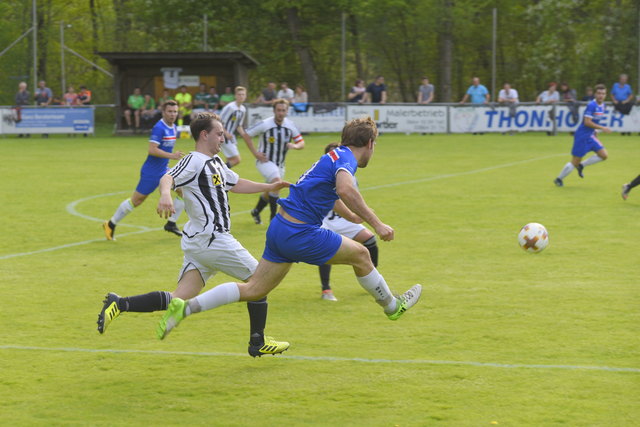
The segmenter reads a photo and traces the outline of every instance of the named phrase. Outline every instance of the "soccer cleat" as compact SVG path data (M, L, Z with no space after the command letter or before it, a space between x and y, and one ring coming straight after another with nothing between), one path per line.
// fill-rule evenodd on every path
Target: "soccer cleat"
M100 334L103 334L109 325L120 313L119 309L118 304L120 298L117 294L113 293L108 293L105 297L103 304L103 308L99 314L97 323L98 325L97 329Z
M264 345L252 345L249 342L248 351L249 355L253 357L259 357L270 354L273 355L279 354L285 351L289 348L290 344L287 342L283 342L275 341L272 337L264 336Z
M115 231L116 225L114 224L109 220L104 222L103 225L104 232L107 240L114 241L112 240L115 240L114 234L115 236Z
M563 187L563 180L561 178L557 178L554 180L554 184L558 187Z
M583 172L584 168L584 167L580 162L576 167L578 174L580 178L584 178Z
M175 234L181 237L182 237L182 232L176 224L175 222L169 221L164 225L164 230L171 233Z
M387 317L391 320L396 320L405 312L410 308L417 303L421 295L422 287L420 284L416 284L411 288L401 295L396 297L397 304L396 309L393 313L386 313Z
M338 300L333 293L331 289L327 289L322 292L321 299L331 301L338 301Z
M257 225L261 224L261 220L259 212L255 209L254 209L250 212L254 221Z
M621 195L623 199L623 200L627 200L628 196L630 191L629 184L625 184L622 186L622 190Z
M160 321L157 327L157 335L160 340L164 339L169 334L173 328L177 327L180 322L184 319L185 315L184 313L186 305L185 301L179 298L173 298L167 310Z

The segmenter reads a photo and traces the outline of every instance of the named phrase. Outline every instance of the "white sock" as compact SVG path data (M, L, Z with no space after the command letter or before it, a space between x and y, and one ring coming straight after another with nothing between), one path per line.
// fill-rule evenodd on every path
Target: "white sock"
M599 162L603 160L603 159L596 154L593 155L581 163L585 167Z
M575 167L574 166L571 162L568 162L564 167L558 177L559 179L563 179L573 171Z
M201 311L205 311L213 309L223 305L239 301L240 297L240 292L238 286L235 282L228 282L219 285L211 289L188 301L188 310L185 310L185 313L189 314Z
M382 275L374 268L368 275L361 277L357 276L357 280L363 288L373 296L377 303L385 309L385 312L393 312L396 308L396 301Z
M122 202L119 206L111 219L112 223L116 224L121 221L124 217L134 210L134 207L130 199L126 199L126 200Z
M182 198L178 196L176 196L173 201L174 205L175 213L169 217L169 221L176 223L178 219L183 211L185 206L184 202Z

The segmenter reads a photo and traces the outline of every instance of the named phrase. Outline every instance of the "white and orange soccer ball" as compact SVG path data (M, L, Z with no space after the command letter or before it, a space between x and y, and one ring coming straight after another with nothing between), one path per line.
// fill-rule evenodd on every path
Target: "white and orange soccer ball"
M520 246L527 252L538 253L544 250L549 244L548 232L544 226L538 223L530 223L521 228L518 237L518 241Z

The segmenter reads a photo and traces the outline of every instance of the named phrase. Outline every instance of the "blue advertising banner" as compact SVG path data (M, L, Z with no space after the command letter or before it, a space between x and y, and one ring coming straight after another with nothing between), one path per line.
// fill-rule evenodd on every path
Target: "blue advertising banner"
M47 108L4 108L0 109L0 133L5 134L34 134L77 133L94 133L94 109L90 107L49 107Z

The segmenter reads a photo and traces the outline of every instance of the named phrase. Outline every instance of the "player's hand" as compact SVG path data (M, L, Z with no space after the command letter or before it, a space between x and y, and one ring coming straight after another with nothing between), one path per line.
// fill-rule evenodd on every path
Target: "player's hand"
M265 153L259 152L253 155L257 158L256 159L262 163L266 163L268 160L268 159Z
M278 191L281 189L290 187L291 183L290 183L286 181L279 181L277 182L272 184L273 186L273 191Z
M292 143L287 143L287 147L289 150L293 150L297 149L296 145Z
M383 223L380 223L380 225L374 228L379 237L384 241L389 241L393 240L394 236L394 232L393 228Z
M184 153L180 151L175 151L177 152L170 153L170 158L176 160L181 159L184 155Z
M175 213L175 209L173 205L173 201L170 195L165 196L161 196L157 208L157 212L161 218L164 217L165 219L168 218Z
M611 133L612 131L611 129L607 127L603 127L601 130L605 133Z

